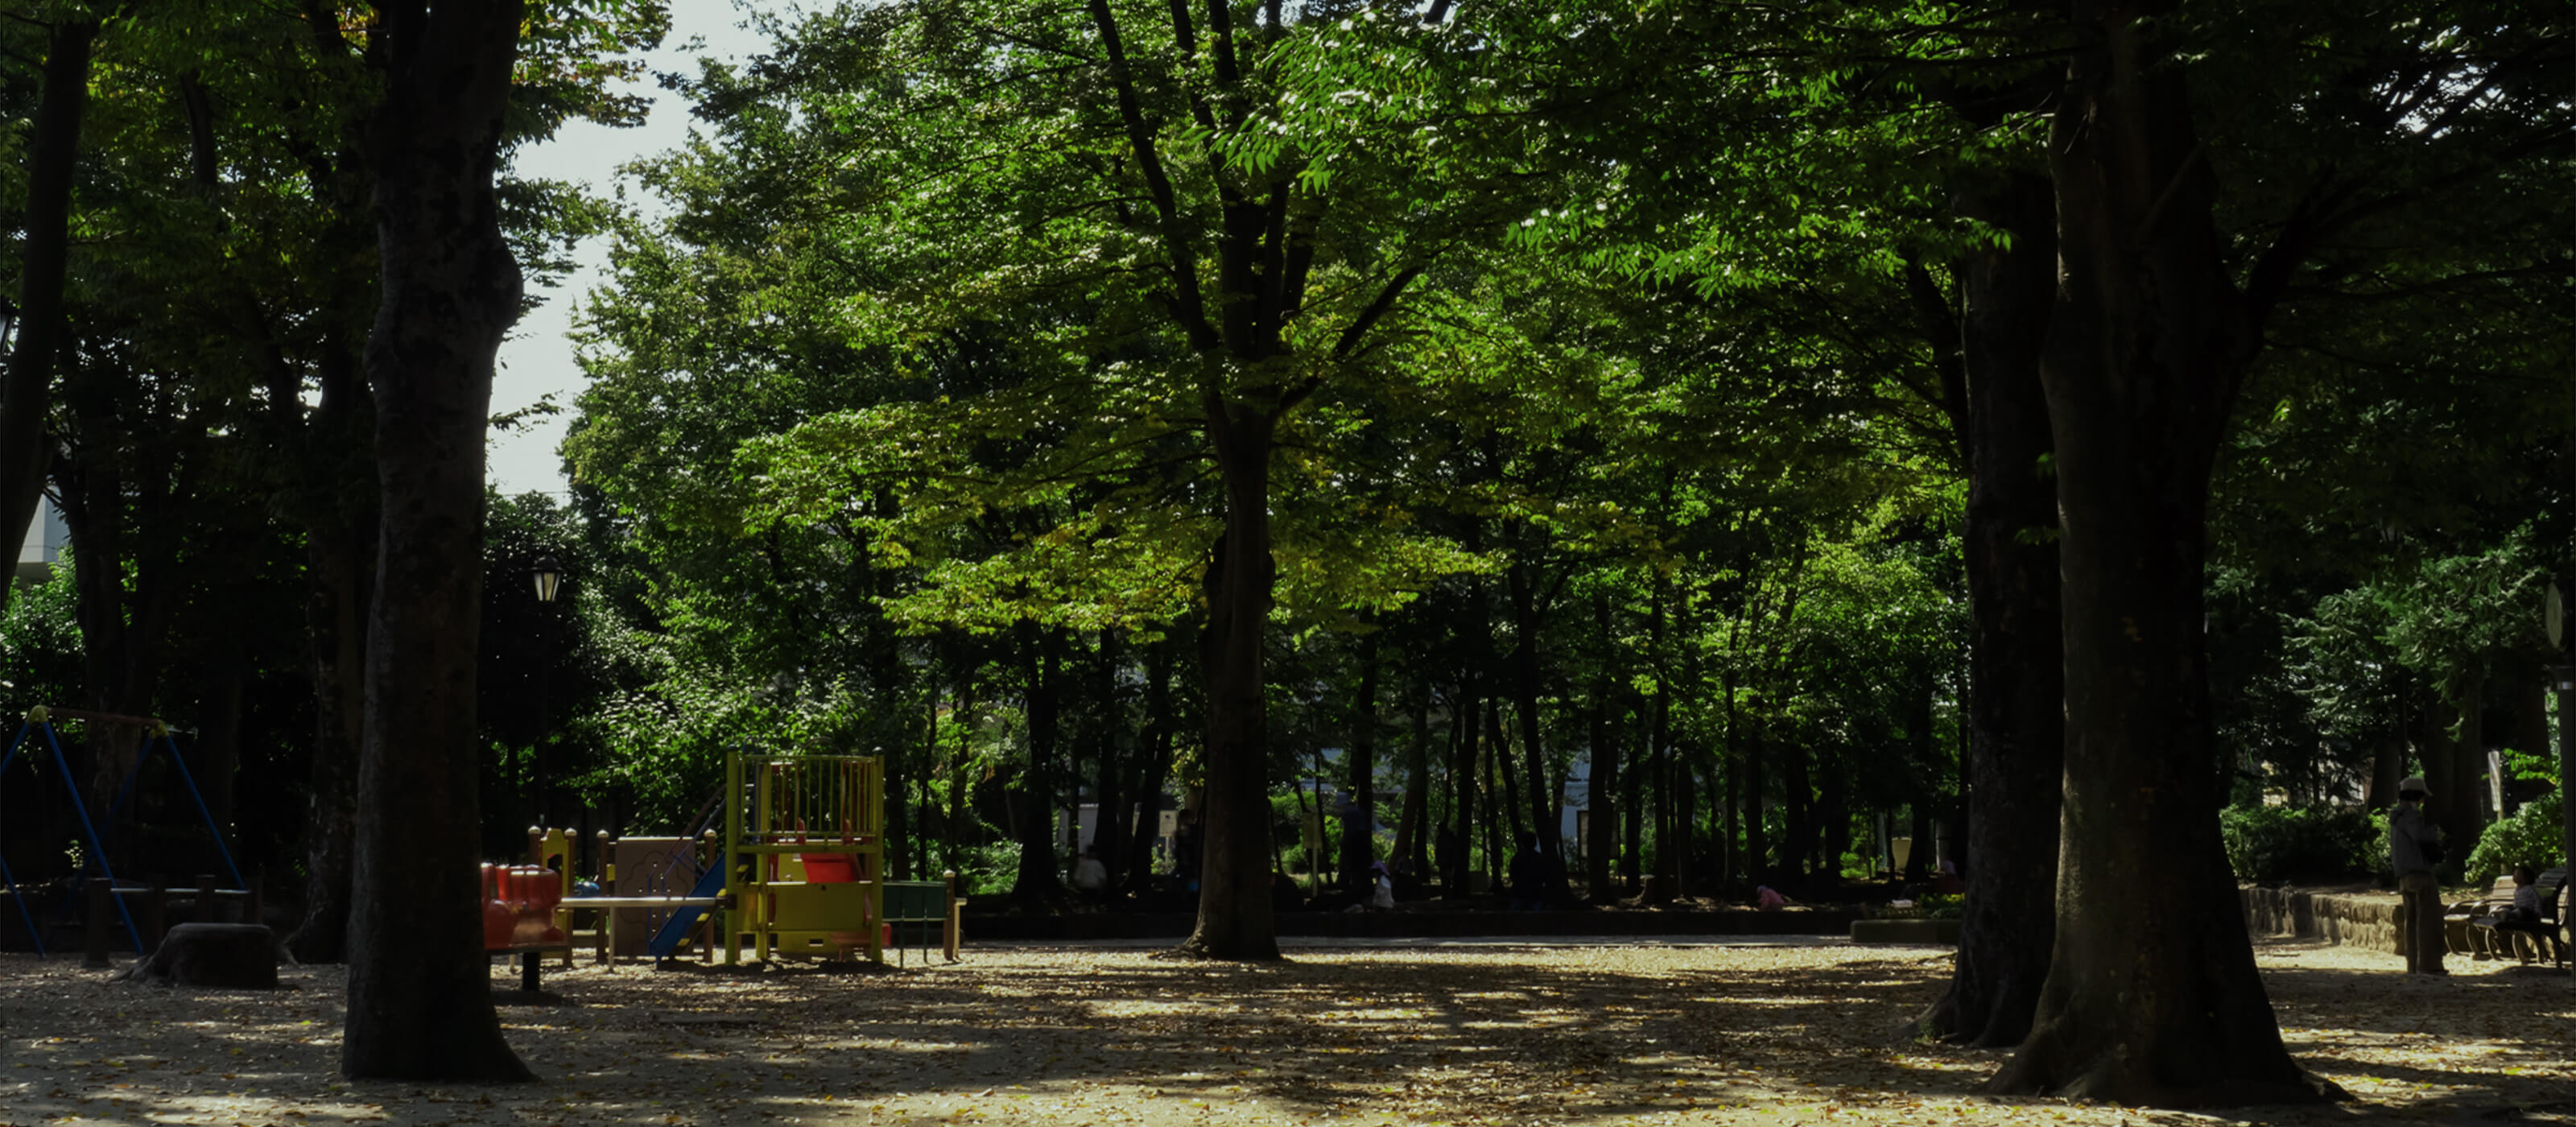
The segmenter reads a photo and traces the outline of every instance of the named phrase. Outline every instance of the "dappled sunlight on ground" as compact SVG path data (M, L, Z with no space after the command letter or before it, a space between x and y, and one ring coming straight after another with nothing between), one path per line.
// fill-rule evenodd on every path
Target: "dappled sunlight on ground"
M869 974L672 972L634 965L547 970L566 1006L504 1008L509 1038L543 1082L495 1089L344 1082L335 1077L342 979L337 968L288 968L284 991L188 991L115 984L69 960L0 955L0 1123L499 1124L705 1125L750 1123L1371 1124L1879 1123L2576 1122L2539 1105L2576 1098L2576 986L2561 972L2456 961L2450 980L2406 979L2389 957L2305 944L2260 944L2267 982L2292 1051L2359 1099L2331 1109L2248 1109L2216 1116L1979 1097L1974 1090L2007 1054L1891 1040L1890 1034L1939 994L1951 959L1943 949L1716 945L1296 948L1286 964L1242 966L1159 959L1136 949L972 949L962 964Z

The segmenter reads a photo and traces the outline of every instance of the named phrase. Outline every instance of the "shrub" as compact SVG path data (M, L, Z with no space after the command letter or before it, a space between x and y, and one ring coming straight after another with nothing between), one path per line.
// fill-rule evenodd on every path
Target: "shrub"
M2329 805L2300 807L2263 805L2230 807L2221 813L2223 843L2230 866L2238 880L2268 886L2295 880L2335 880L2367 874L2377 868L2384 830L2380 821L2363 808Z
M1009 893L1016 885L1022 846L1017 841L1004 839L978 845L965 845L949 860L949 866L959 872L965 893L971 896L999 896Z
M2525 803L2514 815L2491 824L2483 832L2465 864L2464 879L2473 884L2487 884L2520 863L2530 863L2538 870L2548 870L2564 860L2560 796L2553 792Z

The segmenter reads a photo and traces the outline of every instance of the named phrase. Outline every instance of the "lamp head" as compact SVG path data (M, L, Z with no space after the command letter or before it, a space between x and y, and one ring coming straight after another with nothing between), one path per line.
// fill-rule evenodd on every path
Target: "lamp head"
M552 554L543 554L538 557L531 566L530 572L537 598L541 602L552 603L559 591L562 574L561 563Z

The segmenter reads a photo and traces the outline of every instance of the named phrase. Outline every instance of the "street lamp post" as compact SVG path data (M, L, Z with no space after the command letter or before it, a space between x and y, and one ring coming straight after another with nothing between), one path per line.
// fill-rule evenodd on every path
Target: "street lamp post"
M538 556L529 569L535 594L541 606L538 623L539 684L537 737L532 752L532 803L535 813L533 824L541 827L547 825L549 777L547 767L547 744L550 738L551 621L553 614L551 608L560 590L562 567L556 557L549 553Z

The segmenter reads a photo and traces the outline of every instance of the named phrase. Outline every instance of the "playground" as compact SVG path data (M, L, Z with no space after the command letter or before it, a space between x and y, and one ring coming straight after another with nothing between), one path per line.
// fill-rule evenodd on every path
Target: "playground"
M486 952L520 962L522 993L541 994L541 966L551 957L570 967L578 949L605 963L619 956L717 958L730 967L775 956L878 963L918 947L956 959L962 904L949 881L890 881L886 876L883 778L878 757L849 755L751 756L729 755L725 782L712 797L694 836L615 839L602 830L593 841L559 828L530 827L523 859L481 865L483 935ZM246 884L166 725L159 720L38 708L0 755L0 779L20 757L47 756L60 783L55 793L81 834L66 894L49 908L41 886L20 885L0 848L0 895L10 900L22 935L40 958L66 928L78 928L89 966L102 966L117 947L138 956L155 950L165 933L168 876L156 873L148 883L119 877L106 828L127 808L143 766L158 749L197 813L201 852L220 861L231 889L204 875L188 904L198 923L215 923L229 911L234 926L259 931L261 900ZM150 732L105 817L92 817L51 721L54 715L129 723Z
M2566 1056L2576 992L2565 973L2459 960L2444 981L2399 975L2386 954L2289 941L2260 944L2262 967L2293 1053L2356 1098L2335 1108L2234 1110L2215 1116L2047 1101L1994 1101L1973 1094L2001 1052L1890 1042L1885 1034L1942 988L1948 951L1825 943L1673 943L1623 945L1494 943L1295 947L1280 965L1218 965L1156 958L1153 946L974 947L960 963L840 973L783 963L761 971L581 964L548 977L567 1004L504 1008L508 1035L541 1082L502 1089L345 1082L336 1073L342 999L339 967L288 967L283 991L193 991L124 985L69 960L0 955L0 1122L327 1124L1178 1124L2049 1123L2096 1124L2576 1122L2576 1071Z

